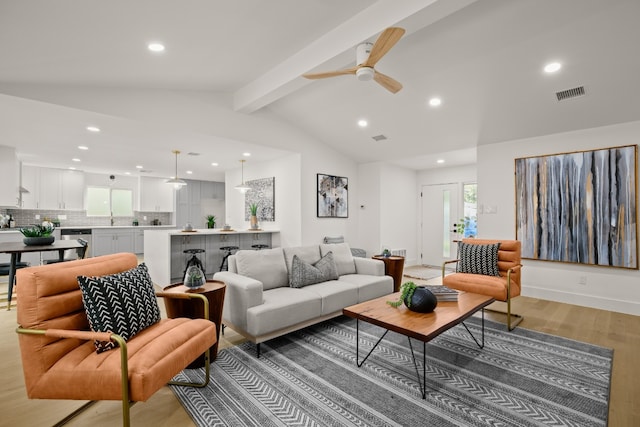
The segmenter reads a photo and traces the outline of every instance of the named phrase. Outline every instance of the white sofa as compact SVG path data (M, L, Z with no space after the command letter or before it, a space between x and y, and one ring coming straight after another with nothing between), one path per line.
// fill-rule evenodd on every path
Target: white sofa
M384 275L384 265L382 261L365 258L353 257L347 243L285 248L276 248L256 251L242 250L229 257L229 271L214 273L214 279L225 282L227 286L223 311L223 323L257 344L258 357L260 353L260 343L270 339L342 314L343 307L393 293L393 278ZM290 281L298 282L291 274L292 268L299 273L301 261L305 270L325 256L334 258L337 275L335 280L328 280L298 288L290 287ZM294 254L297 258L294 268Z

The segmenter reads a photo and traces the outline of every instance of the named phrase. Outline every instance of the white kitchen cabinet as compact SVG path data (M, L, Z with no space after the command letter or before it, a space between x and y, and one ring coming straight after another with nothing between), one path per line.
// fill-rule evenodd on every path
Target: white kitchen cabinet
M30 193L23 193L23 198L22 208L30 209L73 210L84 210L84 193L85 189L84 180L84 173L79 171L37 167L25 165L22 172L22 179L23 185Z
M0 206L11 207L16 207L18 204L18 196L19 198L18 188L19 174L18 163L14 148L0 145L0 181L3 185L0 185Z
M174 212L174 187L164 182L167 180L160 178L144 177L140 177L139 184L139 211L148 212Z
M144 252L144 229L135 229L133 230L134 236L134 252L137 254L143 254Z
M123 229L93 229L92 234L92 256L98 256L122 252L135 252L134 231L137 230Z

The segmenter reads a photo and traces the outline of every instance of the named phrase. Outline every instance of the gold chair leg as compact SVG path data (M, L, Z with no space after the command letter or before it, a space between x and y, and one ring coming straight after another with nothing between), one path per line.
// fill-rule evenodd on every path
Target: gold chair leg
M186 386L202 388L207 386L210 380L210 349L207 349L204 354L205 358L205 378L203 383L184 382L180 381L171 381L167 383L171 385Z
M512 331L515 327L519 325L522 320L524 319L523 316L511 312L511 300L509 299L506 301L507 305L507 311L505 311L489 308L485 308L485 311L496 313L503 314L507 316L507 325L508 331Z

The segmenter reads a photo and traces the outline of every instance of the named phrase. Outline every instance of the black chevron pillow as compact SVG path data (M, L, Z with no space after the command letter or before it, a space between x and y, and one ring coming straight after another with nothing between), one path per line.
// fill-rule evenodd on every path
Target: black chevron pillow
M78 281L82 294L82 299L92 331L103 332L110 332L120 335L127 341L137 333L154 324L160 320L160 312L154 291L153 284L145 264L141 264L130 270L112 275L96 277L78 276ZM96 349L98 353L115 348L116 344L112 342L95 341Z
M500 276L498 265L498 251L501 243L489 244L473 244L458 242L458 255L457 272L488 275L493 276Z

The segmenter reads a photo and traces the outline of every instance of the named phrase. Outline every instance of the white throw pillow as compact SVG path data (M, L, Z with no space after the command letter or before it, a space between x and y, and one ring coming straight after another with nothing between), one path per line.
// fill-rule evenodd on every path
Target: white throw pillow
M356 274L356 269L352 254L348 243L341 243L339 244L321 244L320 247L321 256L325 256L328 252L332 252L337 267L338 273L341 276L348 274Z
M271 289L284 286L288 286L289 282L288 273L284 257L282 248L272 248L274 249L256 250L240 250L235 255L238 274L255 279L263 283L263 290Z

